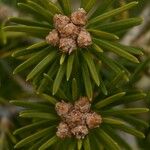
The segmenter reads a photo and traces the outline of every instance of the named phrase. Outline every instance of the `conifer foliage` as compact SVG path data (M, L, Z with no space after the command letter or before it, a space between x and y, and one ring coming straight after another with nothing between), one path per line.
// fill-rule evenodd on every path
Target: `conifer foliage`
M119 150L123 149L130 150L132 149L126 140L120 136L120 131L130 134L138 138L145 138L142 128L148 128L149 124L138 117L138 114L147 113L150 109L141 107L133 107L128 104L142 100L147 96L147 93L135 89L131 86L136 75L136 70L134 75L129 72L127 66L119 60L123 60L128 63L138 66L139 61L138 59L143 53L141 48L127 46L119 43L119 38L123 32L134 26L138 25L142 22L142 18L132 18L117 20L113 19L123 12L131 9L139 3L134 1L114 9L112 7L115 0L105 0L97 4L97 0L79 0L81 6L77 9L73 8L72 0L59 0L55 3L49 0L28 0L22 3L18 3L18 7L30 16L26 18L22 17L10 17L7 22L2 31L6 33L13 33L17 32L25 37L35 38L36 42L22 49L16 50L11 55L17 59L21 59L24 61L18 65L14 71L14 75L23 72L27 74L26 81L30 81L34 87L39 100L28 101L26 100L10 100L11 104L24 108L18 115L29 122L24 126L14 131L14 135L20 139L13 148L19 149L32 150L45 150L49 149L56 150L103 150L107 149L114 150Z
M140 24L142 20L139 18L133 18L125 20L110 22L107 21L124 11L130 9L138 4L137 2L132 2L121 7L113 10L107 11L107 6L105 10L99 10L104 8L105 3L100 5L92 15L88 15L91 9L95 6L96 2L95 0L90 0L86 3L83 1L81 1L81 8L78 13L78 11L72 11L71 0L64 1L60 0L57 5L48 0L44 1L40 0L36 0L32 1L27 1L27 3L18 3L18 5L21 9L25 10L33 16L34 20L15 17L8 19L16 25L7 26L3 29L6 31L21 32L25 33L30 36L36 37L42 40L30 46L25 49L14 52L12 56L17 57L24 56L28 55L27 59L14 70L14 74L18 73L27 69L30 68L31 70L27 76L27 81L31 79L35 84L38 92L44 91L46 89L43 86L44 79L43 78L43 73L49 74L54 81L53 88L53 94L56 94L60 86L63 79L65 79L68 81L73 78L77 79L80 75L80 79L84 81L84 88L89 98L92 98L93 92L92 84L94 84L98 87L102 85L102 81L101 77L102 75L98 73L99 71L96 67L99 61L106 65L117 74L121 72L123 66L119 64L107 56L106 53L110 51L134 63L139 63L138 59L133 55L136 54L141 55L142 53L140 49L136 48L130 48L127 46L122 45L117 42L120 37L117 36L119 32L126 30L131 27ZM76 33L78 36L78 42L79 48L76 44L71 38L74 34L76 39ZM78 26L72 24L76 21L79 21L79 18L81 21ZM66 37L59 39L56 34L61 34L59 35ZM61 33L65 31L71 31L69 34ZM70 54L61 52L62 51L67 51L70 50ZM54 46L55 42L59 42L59 46ZM72 23L70 23L69 16L72 16ZM77 32L75 33L75 29L73 28L77 28ZM53 29L59 30L59 33ZM52 69L55 68L55 71ZM73 25L73 27L69 25ZM49 32L51 33L49 36ZM35 83L36 81L39 83Z

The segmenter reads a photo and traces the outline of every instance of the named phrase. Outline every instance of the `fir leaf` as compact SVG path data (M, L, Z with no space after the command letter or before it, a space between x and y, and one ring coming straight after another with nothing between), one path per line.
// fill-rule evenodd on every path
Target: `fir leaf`
M85 87L86 93L89 99L92 100L93 94L93 92L92 85L89 73L87 65L83 62L82 66L81 70L82 68L82 74Z
M29 137L26 138L22 140L14 146L16 147L14 148L19 148L24 146L29 143L33 142L38 139L39 139L44 136L48 134L50 133L48 132L52 132L54 128L55 127L48 127L48 128L41 130L34 134L29 136Z
M53 114L41 112L37 111L31 112L29 110L26 112L22 112L19 116L23 118L38 118L50 120L57 120L57 117Z
M66 57L66 54L62 54L60 58L60 64L61 66L64 62Z
M107 96L108 92L104 82L103 81L101 76L99 72L99 78L101 83L100 86L101 90L105 96L106 94Z
M94 36L101 39L113 40L117 40L120 38L114 34L102 31L95 29L88 29L89 32Z
M99 109L108 105L118 100L120 100L120 98L126 94L125 92L121 92L121 93L116 94L112 96L105 98L107 99L102 100L95 105L96 108Z
M21 64L15 69L13 73L15 74L20 72L25 69L33 65L34 64L35 64L41 60L47 53L48 55L49 47L48 47L46 48L45 49L45 50L39 52L31 57Z
M121 71L120 67L119 67L115 64L113 60L101 53L96 55L98 56L97 57L104 63L108 66L117 74L121 72Z
M66 68L66 64L62 64L59 69L55 79L54 81L53 88L53 94L54 96L57 92L60 86L62 80L64 76Z
M45 21L50 24L53 23L50 21L52 21L51 17L45 16L45 14L40 13L42 12L37 11L37 9L32 7L33 6L31 6L27 4L21 3L16 4L23 10L27 12L28 13L32 14L34 17L39 19L39 18L44 21Z
M142 49L134 47L128 46L126 46L115 42L112 44L120 48L120 49L124 49L123 50L136 55L143 55Z
M68 148L70 150L74 150L76 147L76 142L72 140L70 140Z
M77 146L78 150L81 150L83 142L82 144L82 140L78 140L77 142Z
M103 53L103 49L98 45L95 43L93 43L92 46L93 49L97 52Z
M89 68L89 70L91 74L93 79L98 86L100 85L100 82L97 71L96 72L96 68L91 54L90 53L85 51L83 54L83 56Z
M27 132L40 128L40 127L45 125L46 123L46 125L50 122L46 120L47 121L43 120L45 121L41 120L43 121L39 121L31 124L23 127L16 130L15 131L13 134L15 135L22 134L26 132Z
M96 0L86 0L88 1L84 2L84 6L82 3L82 9L83 7L85 11L88 12L93 8L96 3Z
M98 16L106 11L116 0L107 0L100 2L100 4L96 6L98 6L94 12L91 16L91 18L93 18L97 16Z
M58 139L57 136L54 136L50 139L39 148L39 150L44 150L51 146L52 145L57 142Z
M44 22L41 23L38 21L31 20L23 18L16 17L12 17L8 19L10 20L8 21L18 24L30 26L34 26L46 28L50 28L53 27L49 24L43 23Z
M31 26L20 25L16 26L8 26L4 27L4 31L9 31L18 32L22 32L28 35L39 38L45 38L48 34L50 31L50 29L48 28L39 27Z
M69 0L58 0L59 3L65 15L70 15L71 13L71 1Z
M105 20L116 15L120 14L122 12L132 8L133 7L139 3L137 2L131 2L119 8L113 10L105 13L101 15L96 17L97 18L94 18L89 21L89 25L96 25Z
M45 94L44 94L39 95L44 99L51 103L51 104L55 105L58 101L53 97L49 95Z
M37 75L40 71L45 69L49 64L56 56L56 52L55 51L51 51L53 52L49 52L51 53L45 57L35 68L31 71L27 77L26 81L27 79L27 81L30 80Z
M47 73L49 79L49 77L50 75L50 78L54 78L53 77L56 75L59 65L58 67L58 63L57 58L56 60L50 67L49 71ZM46 88L48 86L49 82L46 81L48 81L46 77L45 79L46 74L43 75L44 77L41 82L37 90L37 94L39 94L43 92ZM50 80L52 79L49 80L52 81Z
M102 141L98 138L100 137L97 137L94 133L89 135L90 139L90 144L92 148L92 149L96 150L99 149L97 150L102 150L104 148L102 144Z
M103 24L98 26L98 28L104 31L115 33L123 30L124 31L130 28L140 24L142 23L142 19L140 18L128 18L130 19L125 19L113 22L109 23L111 22Z
M44 143L50 138L50 135L49 135L44 137L41 139L37 141L39 142L34 143L32 146L32 148L31 146L29 150L36 150Z
M31 102L25 101L16 100L12 100L9 102L17 106L24 107L37 110L49 110L49 106L48 106L41 104Z
M145 138L145 135L141 132L137 130L132 128L125 125L112 125L112 127L116 128L128 133L140 138Z
M46 0L42 1L44 0L37 0L40 1L42 3L45 8L47 8L47 10L51 12L51 14L55 15L56 14L62 14L62 12L60 8L54 3L52 1Z
M42 7L38 4L32 1L28 0L27 3L28 5L32 7L32 8L38 12L44 17L45 17L45 19L49 20L50 23L53 19L52 20L53 14L48 11Z
M123 147L128 150L132 150L132 149L128 143L123 139L125 138L123 138L116 133L116 130L115 130L109 126L105 126L107 125L103 126L103 128L109 136L110 134L112 138L115 139L120 146L121 147Z
M59 88L57 94L56 92L56 96L60 97L60 98L68 100L68 98L63 91ZM47 81L51 84L53 84L54 80L53 82L53 78L52 80L51 78L48 74L44 74L44 76L46 80ZM52 93L52 90L51 91Z
M145 108L125 108L123 109L110 109L102 112L103 115L111 115L109 114L114 115L121 115L134 114L145 113L149 111L149 109Z
M134 117L130 115L123 115L119 116L116 116L123 120L136 127L142 128L140 127L147 128L149 127L149 124L147 122L140 119Z
M150 57L149 57L144 61L137 67L132 75L131 74L130 80L130 84L136 81L136 76L138 76L138 75L146 66L147 65L150 63Z
M84 140L83 144L84 150L91 150L91 148L90 143L88 135Z
M103 40L98 39L97 41L98 41L100 46L103 48L113 52L120 56L121 56L135 63L139 63L138 59L136 57L125 51L119 47L113 44L115 43L111 42L108 42L107 40L107 42Z
M29 54L33 54L31 53L37 52L42 50L49 45L44 41L41 42L37 42L39 43L34 44L31 46L30 46L27 48L16 51L12 54L12 57L16 57L23 56Z
M104 140L105 144L109 145L107 146L111 148L111 150L121 150L119 146L116 142L116 141L113 140L103 129L99 128L98 130L98 134L100 137L100 138Z
M122 104L126 104L141 100L143 100L147 95L146 94L142 92L137 92L139 93L131 94L132 95L127 94L127 95L121 98L121 100L113 104L116 106Z
M78 87L77 82L75 78L73 78L72 83L72 99L75 101L77 99L78 95Z
M119 73L112 79L114 80L110 80L112 81L107 84L107 88L109 91L109 92L113 89L115 88L113 87L117 87L117 85L120 81L124 80L129 81L129 80L126 74L125 75L125 71L123 71Z
M72 72L74 60L75 54L74 53L72 54L69 56L68 55L67 68L66 73L67 81L68 81Z
M105 118L107 117L103 117L103 122L107 124L111 124L109 125L114 124L121 125L126 123L122 121L117 119L111 118L107 118L109 117Z

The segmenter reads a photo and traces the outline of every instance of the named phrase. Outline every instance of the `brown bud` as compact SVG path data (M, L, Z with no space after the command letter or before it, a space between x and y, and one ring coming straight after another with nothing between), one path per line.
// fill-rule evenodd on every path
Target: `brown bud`
M78 125L84 124L85 122L84 118L84 114L77 110L74 109L70 111L70 112L66 117L66 122L68 123L69 127L73 128L74 127Z
M76 109L84 113L86 113L90 111L91 104L90 103L88 98L86 97L82 97L77 101L75 103L75 109Z
M58 34L57 30L53 29L55 30L52 30L46 38L47 43L51 44L51 45L55 46L59 44L59 32Z
M64 138L71 137L71 133L69 128L67 124L62 122L61 122L57 128L59 129L57 130L56 135L60 138Z
M70 21L70 18L64 15L58 14L56 14L53 19L54 23L54 25L56 29L61 31Z
M88 133L88 128L84 125L80 125L76 127L71 130L72 134L78 139L84 139L84 138Z
M86 11L82 8L79 9L71 14L71 18L72 22L76 25L82 26L86 25L87 21L87 15Z
M82 97L77 101L76 101L74 105L70 104L71 103L60 102L56 104L56 109L57 113L61 116L62 122L59 124L57 133L56 133L58 137L63 138L69 137L73 136L78 139L83 139L88 133L90 128L91 129L99 127L102 122L102 120L101 115L98 114L94 112L90 112L92 111L90 109L91 105L88 98L86 97Z
M70 38L62 38L60 39L60 43L59 47L61 51L65 53L69 53L69 54L77 48L76 41L74 39Z
M72 23L70 23L66 25L61 32L61 37L73 37L71 38L76 39L80 31L79 27L76 26Z
M86 122L88 126L90 129L100 127L98 126L102 123L102 119L101 116L94 112L92 113L88 113L86 116Z
M72 106L70 103L66 103L62 101L63 102L60 102L56 103L55 109L56 109L58 115L62 117L63 117L68 114Z
M79 34L77 41L79 47L84 48L91 45L92 43L92 39L90 33L88 32L84 29L83 28Z

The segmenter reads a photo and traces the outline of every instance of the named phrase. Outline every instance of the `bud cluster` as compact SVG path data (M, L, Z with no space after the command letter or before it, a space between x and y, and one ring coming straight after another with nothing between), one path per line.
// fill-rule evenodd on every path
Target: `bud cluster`
M57 129L56 135L60 138L68 138L73 136L77 138L78 139L82 139L89 133L89 129L97 128L102 123L102 119L100 115L92 111L91 110L91 105L87 97L82 97L74 103L74 105L70 103L67 103L63 101L62 102L58 102L55 107L56 110L58 115L60 116L62 120L58 126L58 131Z
M84 28L87 22L87 15L86 11L82 8L81 8L76 11L72 13L70 17L63 15L60 14L56 14L53 19L55 29L52 30L46 38L47 43L48 43L54 46L59 46L59 48L62 52L71 54L70 53L73 51L77 49L77 47L84 48L92 44L92 41L90 33Z

